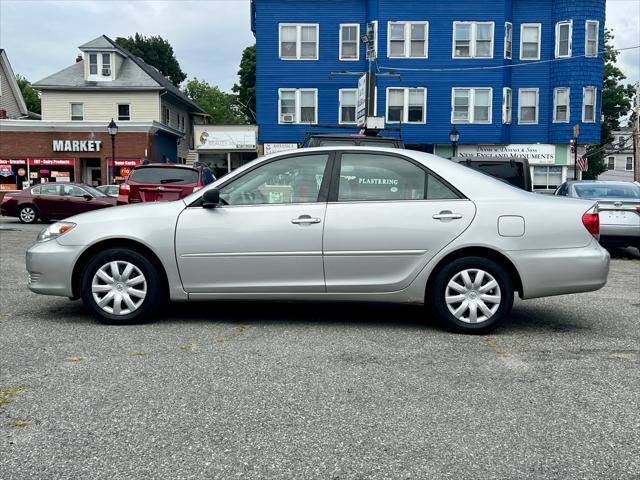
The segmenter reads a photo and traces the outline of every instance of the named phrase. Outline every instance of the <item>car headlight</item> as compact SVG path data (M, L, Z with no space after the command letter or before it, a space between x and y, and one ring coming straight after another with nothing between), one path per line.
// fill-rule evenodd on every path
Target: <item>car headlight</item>
M37 242L45 242L55 238L57 238L66 233L75 227L76 225L75 223L67 222L57 222L50 225L40 232L37 238Z

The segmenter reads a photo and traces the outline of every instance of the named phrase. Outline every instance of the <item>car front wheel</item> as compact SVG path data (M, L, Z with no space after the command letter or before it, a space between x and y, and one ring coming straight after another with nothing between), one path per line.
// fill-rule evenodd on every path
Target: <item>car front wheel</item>
M110 324L125 324L140 323L151 319L166 299L165 291L158 268L148 259L137 251L121 248L113 248L101 252L93 257L85 267L81 282L81 296L85 306L101 323Z
M24 205L19 209L18 216L20 222L27 224L31 224L35 223L38 219L38 215L37 211L35 207L31 205Z
M437 316L449 329L457 332L481 334L491 331L510 314L513 303L514 290L512 282L504 268L494 261L481 257L465 257L454 260L437 273L433 283L432 298L428 298Z

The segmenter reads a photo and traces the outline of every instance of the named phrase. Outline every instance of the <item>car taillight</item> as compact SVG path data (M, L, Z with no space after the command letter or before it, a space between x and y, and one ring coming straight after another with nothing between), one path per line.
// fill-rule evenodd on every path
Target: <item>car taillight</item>
M193 193L197 192L198 191L204 187L198 186L197 186L193 188Z
M6 201L13 199L13 197L11 195L5 194L2 200L3 202Z
M119 195L123 195L128 196L130 192L130 185L124 183L119 186Z
M596 237L599 235L600 231L599 213L597 205L589 210L583 214L582 219L583 224L589 233Z

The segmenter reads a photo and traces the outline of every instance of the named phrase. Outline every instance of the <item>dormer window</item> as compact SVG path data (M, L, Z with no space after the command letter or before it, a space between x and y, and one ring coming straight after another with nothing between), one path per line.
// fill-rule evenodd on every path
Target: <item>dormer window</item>
M104 81L111 80L112 76L111 61L111 53L91 53L88 55L89 59L89 71L88 80L97 81Z

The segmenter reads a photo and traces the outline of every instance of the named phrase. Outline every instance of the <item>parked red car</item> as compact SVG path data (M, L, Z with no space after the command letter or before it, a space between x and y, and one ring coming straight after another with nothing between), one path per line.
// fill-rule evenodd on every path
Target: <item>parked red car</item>
M118 200L118 204L161 201L170 201L177 200L186 196L213 182L215 178L208 166L201 164L190 166L178 164L160 163L136 166L130 173L125 183L120 185Z
M46 221L53 219L60 219L97 209L116 206L116 198L110 197L94 188L85 184L60 182L37 185L18 192L12 192L5 195L0 206L0 213L4 216L18 217L22 223L34 223L39 219Z

